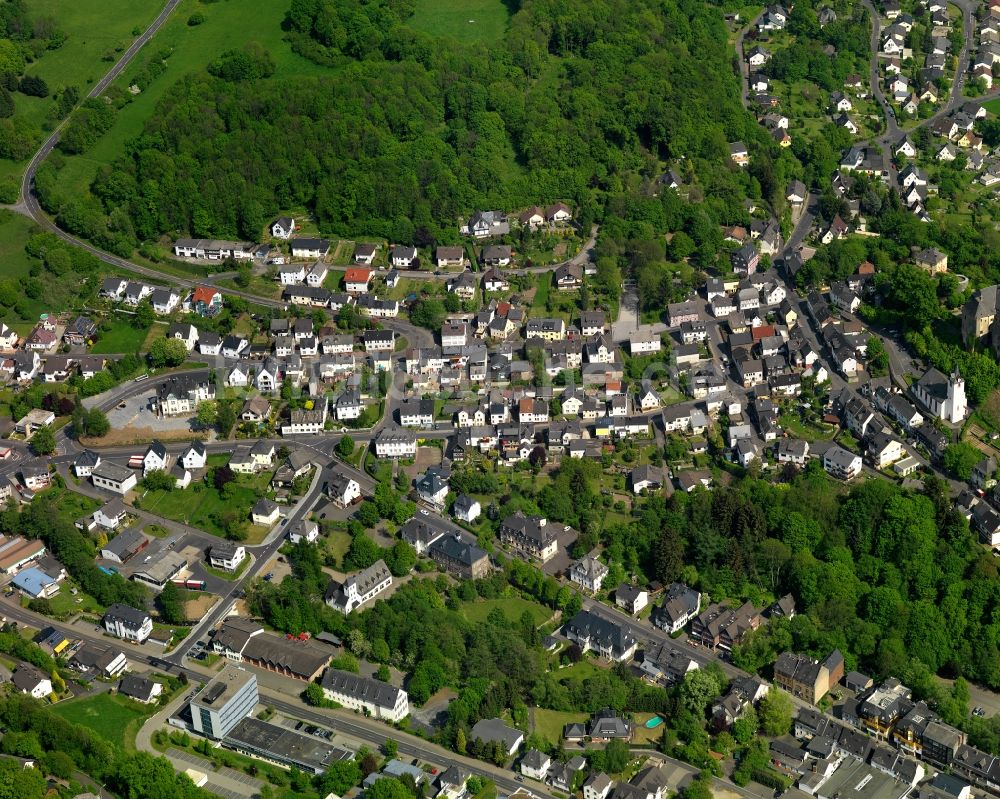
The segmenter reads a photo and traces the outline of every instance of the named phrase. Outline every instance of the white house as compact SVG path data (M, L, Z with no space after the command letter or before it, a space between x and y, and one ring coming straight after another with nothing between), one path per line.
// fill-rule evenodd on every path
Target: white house
M249 383L249 366L238 363L231 368L225 379L226 385L231 388L245 388Z
M460 494L455 500L452 507L452 514L457 518L468 523L472 522L481 515L481 505L477 500L465 494Z
M197 344L199 337L199 332L197 328L190 324L186 323L179 323L171 325L166 336L182 341L185 345L188 352L192 352Z
M169 456L164 446L161 442L154 440L149 445L142 459L143 471L144 476L148 475L152 472L166 470L169 465Z
M376 456L382 458L402 458L415 457L417 448L415 436L401 429L394 430L384 427L375 440L375 448Z
M291 241L291 253L293 258L316 259L325 258L329 252L331 241L324 239L298 238Z
M615 594L616 605L633 615L638 613L648 605L648 592L644 589L628 584L623 584L616 589Z
M404 690L382 681L329 667L324 674L321 683L324 695L329 700L351 710L364 711L366 715L394 723L401 721L408 715L408 695Z
M232 542L220 542L213 545L210 550L209 557L210 565L214 568L221 569L228 572L234 572L246 558L246 551L243 545Z
M589 555L577 561L570 569L570 580L588 591L595 592L600 590L604 580L609 572L609 568L594 556Z
M158 315L167 315L171 313L176 309L180 302L180 295L171 289L157 289L152 292L150 298L153 310Z
M31 695L34 699L41 699L53 693L53 688L51 679L31 664L21 664L10 680L20 692Z
M95 487L123 495L134 489L137 483L137 477L135 472L129 469L107 461L103 461L91 471L91 479Z
M273 238L285 240L290 239L294 232L295 228L295 220L290 217L279 217L270 225L270 231Z
M317 523L306 519L299 521L289 529L288 536L290 543L294 544L298 544L303 542L311 544L316 542L319 537L319 528Z
M326 489L328 495L334 503L343 507L347 507L361 497L361 492L359 483L354 479L342 474L334 474L328 483Z
M305 280L306 272L306 267L302 264L283 265L278 271L278 275L279 283L284 286L296 285L301 283Z
M861 456L835 445L827 450L823 456L823 465L825 470L834 477L844 480L850 480L857 476L861 473L863 464Z
M201 469L205 467L207 460L207 452L204 444L200 441L194 441L189 446L181 455L179 461L184 468L191 470Z
M342 583L331 580L324 598L326 603L331 607L346 615L360 605L372 599L377 595L391 586L392 582L392 576L383 559L379 559L371 567L362 570L349 577Z
M415 247L409 246L396 246L392 248L390 255L392 265L396 267L407 268L411 267L417 261L417 251Z
M128 606L116 603L108 608L103 618L103 624L106 631L110 634L123 639L141 643L147 639L152 631L152 620L148 613Z
M544 781L551 767L551 760L550 756L536 749L529 749L524 755L519 766L521 774L525 777L539 781Z
M265 526L272 526L277 522L280 516L280 507L273 501L263 498L256 502L251 510L251 517L254 524Z

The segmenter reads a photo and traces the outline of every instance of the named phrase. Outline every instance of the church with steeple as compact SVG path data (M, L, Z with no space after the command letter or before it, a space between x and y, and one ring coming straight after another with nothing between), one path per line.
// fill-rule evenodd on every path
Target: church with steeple
M940 371L932 367L911 387L915 397L933 416L951 424L960 424L968 414L968 404L965 392L965 382L956 368L948 378Z

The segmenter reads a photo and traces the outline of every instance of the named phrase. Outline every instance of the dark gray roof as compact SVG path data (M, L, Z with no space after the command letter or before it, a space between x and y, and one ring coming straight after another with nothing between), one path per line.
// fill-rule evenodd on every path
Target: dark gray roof
M101 549L108 552L112 553L122 559L129 557L141 548L147 541L146 536L137 528L131 527L124 530L105 544Z
M123 695L144 701L148 701L151 698L155 683L151 680L130 674L125 674L121 679L118 686L118 692Z
M430 552L439 551L451 560L457 561L465 565L470 566L489 556L485 551L474 545L465 542L456 534L442 536L429 547Z
M499 718L483 719L476 723L472 729L470 736L471 740L479 739L485 742L500 741L510 750L517 742L523 738L523 733L507 725Z
M119 603L115 603L109 607L105 613L104 618L120 621L125 625L136 629L140 628L148 617L146 612Z
M401 689L382 681L361 676L350 672L328 668L323 676L321 684L323 688L338 693L342 693L364 702L370 702L379 707L394 708L396 704Z
M48 678L41 671L32 665L24 663L20 665L11 678L11 682L21 691L30 692L43 680Z

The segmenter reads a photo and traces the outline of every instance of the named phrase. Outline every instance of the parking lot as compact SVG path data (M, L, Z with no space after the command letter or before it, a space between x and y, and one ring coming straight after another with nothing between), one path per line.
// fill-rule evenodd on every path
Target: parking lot
M247 799L259 794L264 782L234 769L223 767L217 771L213 770L211 762L195 755L171 747L166 754L169 760L181 771L189 768L206 774L208 781L203 787L208 790L227 799Z
M124 400L106 413L112 430L127 430L148 429L156 433L189 431L191 427L191 417L187 416L169 417L159 417L149 409L149 403L155 392L151 390Z

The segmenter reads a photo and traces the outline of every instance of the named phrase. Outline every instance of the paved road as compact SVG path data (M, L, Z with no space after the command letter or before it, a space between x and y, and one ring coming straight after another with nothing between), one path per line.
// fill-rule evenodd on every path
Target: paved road
M869 79L870 91L882 110L886 125L883 135L877 142L882 152L884 164L888 165L891 161L890 142L897 142L901 137L901 132L897 122L894 110L886 98L881 86L878 55L880 51L881 21L878 11L871 0L862 0L870 16L872 29L870 42L871 56Z

